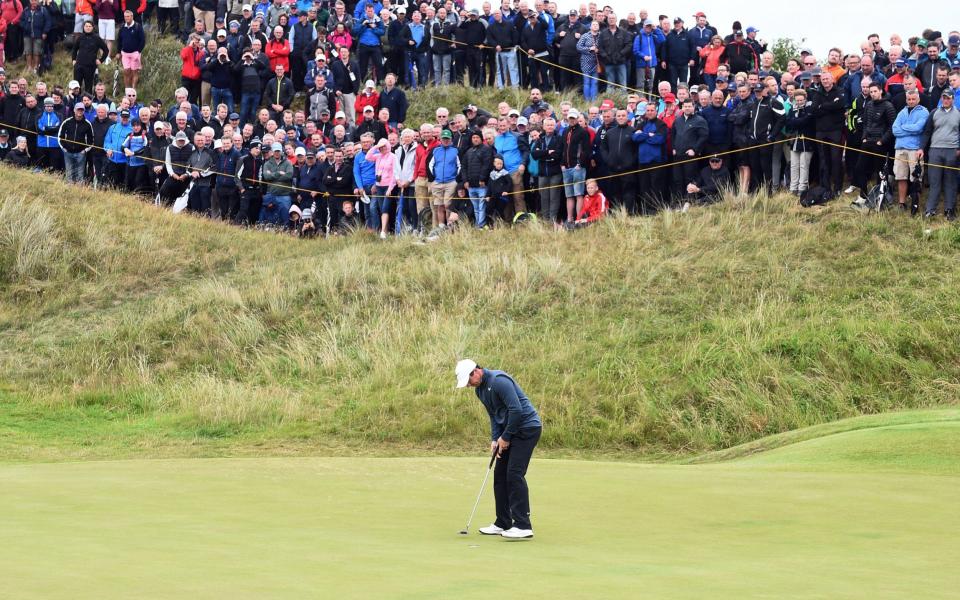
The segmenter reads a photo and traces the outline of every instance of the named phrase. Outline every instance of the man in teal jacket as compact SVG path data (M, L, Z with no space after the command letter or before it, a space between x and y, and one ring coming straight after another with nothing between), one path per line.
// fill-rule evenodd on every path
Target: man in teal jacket
M491 427L491 452L496 450L499 458L494 471L494 491L496 510L496 522L480 529L480 533L487 535L499 535L508 539L522 539L534 537L530 517L529 493L525 477L533 451L541 437L542 425L540 417L527 396L511 376L502 371L484 369L472 360L465 359L458 362L455 370L458 388L474 387L477 396L489 414Z

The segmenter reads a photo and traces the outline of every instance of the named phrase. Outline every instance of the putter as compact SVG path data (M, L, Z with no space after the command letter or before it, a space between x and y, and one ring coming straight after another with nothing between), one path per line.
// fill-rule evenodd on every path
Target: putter
M498 449L494 449L484 478L478 495L465 527L465 528L458 532L461 535L467 535L468 531L473 519L483 492L491 470L497 457Z

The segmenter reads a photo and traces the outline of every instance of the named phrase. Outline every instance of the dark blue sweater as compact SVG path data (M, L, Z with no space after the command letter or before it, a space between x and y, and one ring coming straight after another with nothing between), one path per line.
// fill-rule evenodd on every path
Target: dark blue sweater
M488 412L491 424L491 439L496 440L501 437L508 442L520 429L542 427L542 423L537 412L521 388L504 371L483 369L483 374L480 384L475 391L477 396Z

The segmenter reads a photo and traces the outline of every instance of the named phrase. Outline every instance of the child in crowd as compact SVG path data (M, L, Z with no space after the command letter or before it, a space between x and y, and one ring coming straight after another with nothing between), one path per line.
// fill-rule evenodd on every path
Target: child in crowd
M606 198L600 190L596 179L591 178L585 182L586 192L583 203L583 207L578 215L575 223L579 226L584 226L596 222L606 215L608 208L608 203Z

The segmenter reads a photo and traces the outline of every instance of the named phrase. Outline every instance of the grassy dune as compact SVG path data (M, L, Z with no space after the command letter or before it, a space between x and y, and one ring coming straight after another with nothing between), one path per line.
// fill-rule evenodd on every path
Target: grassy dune
M718 206L644 219L615 218L577 234L559 234L539 228L460 234L427 246L405 239L383 243L364 235L332 241L298 241L165 213L128 197L71 188L50 178L0 169L0 177L22 183L0 199L0 370L4 373L0 411L0 454L12 458L239 452L251 448L297 453L305 448L349 446L352 451L469 450L482 438L485 416L469 392L455 393L450 369L457 357L472 356L484 365L508 367L535 401L547 422L543 445L556 450L688 456L839 418L906 408L956 405L958 387L960 230L947 226L925 233L921 222L892 215L861 217L840 204L801 212L789 198L732 200Z

